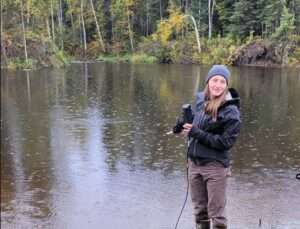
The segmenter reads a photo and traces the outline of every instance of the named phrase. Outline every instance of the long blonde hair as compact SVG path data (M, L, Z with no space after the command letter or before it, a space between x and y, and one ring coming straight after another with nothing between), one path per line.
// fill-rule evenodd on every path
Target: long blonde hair
M218 110L220 106L224 103L226 95L228 92L228 87L226 87L223 93L219 96L213 99L211 98L208 85L207 83L204 89L205 101L206 99L205 106L205 113L206 113L211 116L212 116L213 120L216 120L217 118Z

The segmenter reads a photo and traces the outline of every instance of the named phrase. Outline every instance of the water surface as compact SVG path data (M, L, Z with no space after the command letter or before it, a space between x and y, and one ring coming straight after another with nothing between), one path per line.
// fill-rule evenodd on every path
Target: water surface
M75 64L66 69L54 70L47 69L28 72L1 72L1 228L88 228L159 229L174 228L186 191L185 157L186 143L184 138L166 134L172 127L183 103L193 102L195 92L202 88L208 66L162 65L140 65L96 63L92 64ZM240 93L242 104L241 108L243 125L239 140L232 151L232 175L229 180L227 209L230 229L258 228L259 219L262 223L261 228L275 228L300 229L300 182L295 179L296 173L300 171L300 72L292 69L248 68L232 68L232 84ZM189 199L178 228L193 228L192 206Z

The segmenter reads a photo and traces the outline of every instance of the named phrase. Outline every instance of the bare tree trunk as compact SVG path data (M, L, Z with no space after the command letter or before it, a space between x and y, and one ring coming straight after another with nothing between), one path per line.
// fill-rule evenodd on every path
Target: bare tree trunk
M73 41L76 41L75 29L74 28L74 21L73 14L71 11L70 18L71 16L71 21L72 33L72 37Z
M20 5L21 15L21 19L22 29L23 35L24 51L26 63L28 60L27 48L26 37L26 33L24 19L23 4L23 0L20 0Z
M149 8L148 1L148 0L146 0L146 36L150 35L149 34L149 9L148 6Z
M128 26L129 37L130 39L131 49L132 53L134 49L133 42L133 36L132 31L130 25L130 21L129 8L127 4L127 12Z
M104 0L102 1L103 5L103 15L106 19L103 24L103 30L107 33L103 34L105 35L104 40L105 38L107 42L111 43L112 41L112 32L113 34L112 21L113 21L111 13L111 0Z
M185 15L185 17L188 17L192 20L193 24L196 37L196 39L198 47L198 52L201 53L201 45L199 37L199 33L196 22L195 18L191 15Z
M72 11L70 15L71 22L72 32L74 36L74 22L73 15Z
M49 23L49 19L47 15L45 20L46 22L47 31L50 42L52 38L51 37L51 32Z
M115 40L114 27L114 21L115 20L111 19L111 41L114 41Z
M213 30L213 19L214 13L214 9L216 2L215 0L212 0L212 4L211 15L211 26Z
M59 0L59 5L57 14L58 14L59 31L60 35L59 39L60 41L60 47L63 51L64 47L63 34L63 25L62 10L62 2L63 1Z
M162 0L160 0L160 20L162 20ZM199 0L199 1L200 1L201 0Z
M81 7L80 9L81 13L80 11L81 15L81 19L83 36L84 52L84 57L86 57L87 44L86 39L86 35L85 24L83 14L83 0L81 0Z
M83 44L83 40L82 29L81 16L81 12L78 16L78 20L80 29L79 37L80 35L80 46L82 49Z
M70 11L71 29L72 27L72 38L74 42L76 39L75 35L74 22L73 14L72 9L72 5L70 1L71 0L67 0L67 4L69 5Z
M62 4L62 0L59 0L59 15L61 23L63 22L63 13Z
M188 13L189 11L189 1L187 0L185 2L185 13Z
M72 31L74 31L74 23L73 14L71 11L70 15L71 23Z
M212 23L211 10L211 1L213 0L208 0L208 24L209 28L207 29L209 29L208 36L209 40L211 37L212 28L210 27L212 27Z
M3 31L3 19L2 15L3 17L2 8L3 8L2 4L2 0L0 0L0 12L1 16L0 14L1 20L0 18L1 22L0 21L1 25L1 29L0 27L1 33L1 54L3 55L4 59L4 61L5 65L6 65L8 61L7 62L6 48L4 47L3 34L4 36ZM0 59L2 60L2 58ZM2 61L1 62L2 65Z
M26 7L27 11L26 14L27 12L26 17L26 25L29 26L30 20L30 12L29 1L26 2Z
M199 11L199 16L198 25L199 27L198 28L200 31L201 23L201 0L199 0L199 9L198 13Z
M90 0L90 2L92 10L94 16L95 24L96 22L96 27L99 38L99 42L102 47L103 51L105 51L105 47L101 33L99 25L97 20L96 13L94 7L93 0Z
M55 42L55 31L54 16L53 1L54 0L50 0L51 10L51 21L52 27L51 25L52 29L52 37L54 44Z
M1 42L2 42L3 28L3 18L2 15L3 17L2 9L3 5L2 7L2 0L0 0L0 26L1 38ZM2 43L1 44L2 46Z
M209 19L208 17L209 21L209 39L210 39L212 35L213 23L212 24L213 20L213 14L214 10L215 2L214 0L208 0L208 15Z

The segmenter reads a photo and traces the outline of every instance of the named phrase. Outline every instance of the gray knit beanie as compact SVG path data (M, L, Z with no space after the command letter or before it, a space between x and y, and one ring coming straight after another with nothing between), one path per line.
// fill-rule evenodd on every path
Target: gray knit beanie
M208 82L213 76L218 75L223 76L226 80L226 81L228 85L228 81L230 77L230 72L226 66L224 65L213 65L211 69L209 71L206 78L206 83L208 83Z

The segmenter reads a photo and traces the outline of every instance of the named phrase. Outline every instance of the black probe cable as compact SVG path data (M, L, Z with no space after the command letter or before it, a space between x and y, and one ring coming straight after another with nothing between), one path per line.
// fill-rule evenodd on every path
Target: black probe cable
M188 144L186 155L186 172L187 186L185 199L181 210L179 215L174 229L177 229L178 224L181 217L183 211L185 207L187 201L189 189L189 185L188 172L188 152L191 142L190 143L188 138L188 142L187 146ZM203 115L200 121L201 124L204 120L204 117ZM299 180L300 178L300 173L299 175ZM169 133L171 133L170 131Z
M187 185L185 199L179 215L177 219L177 221L174 229L177 229L178 224L184 209L188 198L189 186L188 171L188 158L186 153L186 175ZM188 144L187 152L188 152L189 146Z
M296 179L300 180L300 173L299 173L297 174L296 175Z

